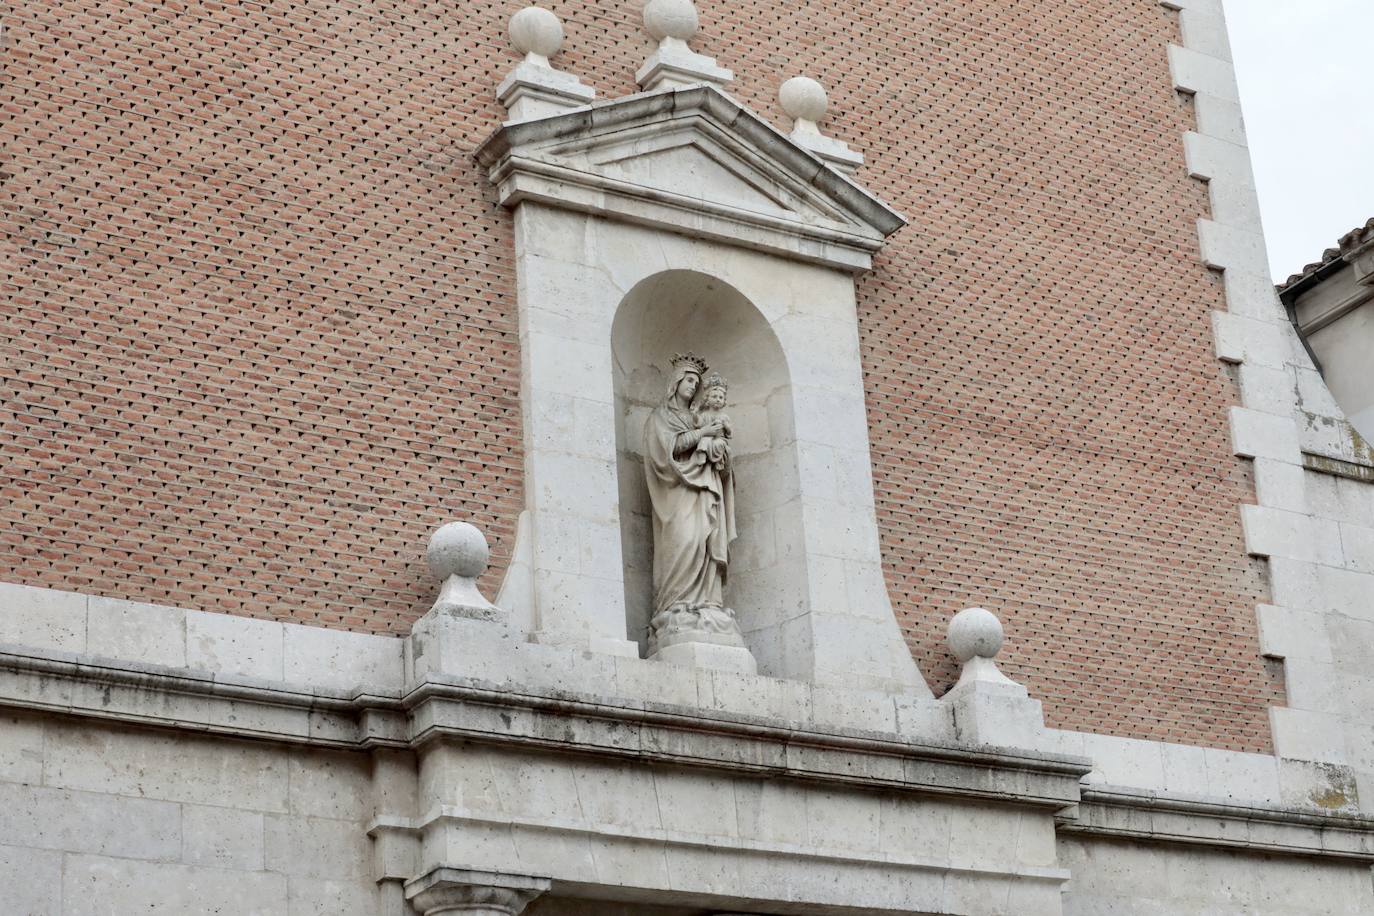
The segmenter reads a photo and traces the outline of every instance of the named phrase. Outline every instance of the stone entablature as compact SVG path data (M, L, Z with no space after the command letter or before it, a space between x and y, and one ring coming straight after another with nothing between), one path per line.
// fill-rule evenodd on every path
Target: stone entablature
M371 814L348 827L371 842L372 877L388 900L412 896L424 912L451 901L500 903L530 895L650 903L662 895L727 912L858 905L874 913L1073 914L1073 887L1094 877L1091 864L1062 868L1058 848L1099 839L1319 859L1366 871L1374 859L1374 818L1362 813L1350 774L1265 756L1027 728L1025 707L955 692L939 701L662 664L513 641L507 627L440 608L409 639L397 640L7 586L0 592L0 708L56 723L99 717L127 731L104 765L144 773L151 793L172 792L157 765L119 758L144 741L254 741L259 757L293 746L371 758ZM998 686L991 660L1001 639L985 612L968 615L952 637L955 650L972 663L965 688ZM342 773L337 765L292 775L325 796ZM7 730L0 749L24 754L22 736ZM997 728L1016 736L1020 749L993 747ZM0 752L0 783L11 766Z

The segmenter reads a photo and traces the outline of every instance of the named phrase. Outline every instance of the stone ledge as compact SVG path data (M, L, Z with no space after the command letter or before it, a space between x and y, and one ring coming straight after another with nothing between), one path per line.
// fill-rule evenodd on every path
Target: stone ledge
M1217 846L1352 860L1374 864L1374 817L1339 814L1321 814L1302 809L1279 807L1253 807L1107 786L1085 787L1078 807L1057 817L1059 832L1135 838L1176 844Z
M304 690L251 678L228 678L154 665L135 665L62 653L39 654L11 646L0 646L0 706L39 710L238 737L350 749L384 746L416 747L444 736L752 772L850 784L877 785L946 794L1011 799L1021 804L1060 807L1076 802L1078 781L1091 767L1085 759L1023 751L926 745L891 734L842 729L810 729L779 720L665 704L559 692L522 694L506 687L461 680L426 681L405 695L332 690Z
M615 705L594 697L520 695L472 683L428 683L405 699L411 709L413 747L445 738L536 747L648 761L664 762L763 775L1000 800L1031 806L1061 808L1077 801L1079 780L1092 768L1086 759L1021 750L925 745L891 735L845 730L815 731L761 719L654 704Z
M249 677L225 677L180 668L100 658L56 651L36 653L32 649L0 644L0 706L53 712L223 735L352 749L380 746L408 746L399 695L313 688L305 689Z

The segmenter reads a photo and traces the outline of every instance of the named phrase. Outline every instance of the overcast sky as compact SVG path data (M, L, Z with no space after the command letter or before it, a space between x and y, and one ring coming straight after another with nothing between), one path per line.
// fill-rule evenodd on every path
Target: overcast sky
M1374 106L1370 100L1374 60L1374 0L1224 0L1273 277L1279 281L1315 260L1340 237L1374 216Z

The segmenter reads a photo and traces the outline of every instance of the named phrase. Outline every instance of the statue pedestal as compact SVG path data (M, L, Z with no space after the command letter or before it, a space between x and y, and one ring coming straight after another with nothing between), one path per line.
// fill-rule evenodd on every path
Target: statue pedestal
M757 674L757 663L748 649L742 646L732 646L706 642L685 641L666 646L649 656L649 660L656 660L678 665L752 675Z

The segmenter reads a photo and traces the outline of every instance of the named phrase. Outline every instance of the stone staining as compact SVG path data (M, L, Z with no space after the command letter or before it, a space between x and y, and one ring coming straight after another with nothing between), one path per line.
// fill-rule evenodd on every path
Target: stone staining
M730 461L732 427L724 410L728 384L719 374L708 375L706 361L690 353L672 357L672 384L661 404L650 414L644 433L644 465L652 509L654 606L648 643L650 656L672 657L664 651L685 644L728 647L747 652L733 611L724 605L723 594L729 563L729 545L736 537L734 481Z

